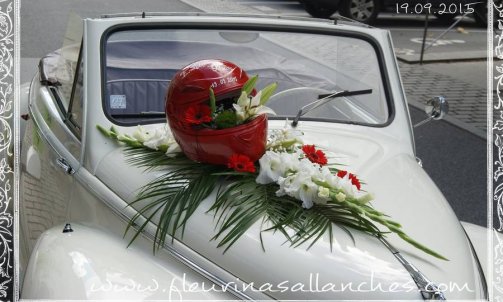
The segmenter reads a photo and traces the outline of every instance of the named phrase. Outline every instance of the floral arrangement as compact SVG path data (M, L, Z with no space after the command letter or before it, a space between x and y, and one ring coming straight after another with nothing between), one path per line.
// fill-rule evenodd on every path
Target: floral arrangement
M261 114L276 114L273 110L265 106L266 103L278 85L274 82L253 95L253 90L258 78L257 74L247 81L243 87L239 97L237 100L230 99L225 102L220 102L218 106L214 92L212 88L209 88L210 104L197 104L188 108L185 112L184 117L184 121L188 124L195 126L200 126L215 129L222 129L234 127L245 123L257 116Z
M167 125L150 132L140 126L132 135L120 134L113 128L107 129L97 125L98 130L106 136L126 145L125 151L131 164L150 169L160 169L164 171L160 177L142 187L136 199L129 204L133 206L140 201L149 200L131 220L126 232L136 225L136 233L132 243L156 214L160 214L154 241L154 249L164 246L168 234L172 239L179 230L182 236L187 221L205 198L217 188L217 196L210 210L216 217L217 230L213 239L220 239L218 247L225 246L225 253L256 221L261 221L262 231L280 231L294 247L309 241L311 246L327 232L332 245L333 226L339 226L352 237L350 229L361 231L373 236L384 236L391 232L421 250L435 257L446 260L443 256L412 239L402 230L401 225L371 206L373 196L362 189L363 183L354 173L336 168L336 164L330 163L326 153L312 144L303 144L302 133L287 126L280 130L270 131L265 152L256 163L244 154L231 154L226 165L218 165L194 162L186 157L171 134ZM249 81L236 102L232 104L232 111L227 104L216 106L215 98L210 89L210 106L200 105L189 108L185 113L185 120L196 127L223 128L238 125L259 115L272 112L264 106L276 85L271 85L251 96L256 76ZM376 224L383 226L386 231L381 231Z

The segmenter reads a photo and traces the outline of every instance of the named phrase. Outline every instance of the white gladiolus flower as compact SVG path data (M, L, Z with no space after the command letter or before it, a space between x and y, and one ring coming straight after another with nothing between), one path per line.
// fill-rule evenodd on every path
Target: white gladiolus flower
M286 177L289 175L294 174L298 171L301 170L299 166L300 166L299 156L296 154L284 153L280 153L271 151L267 151L259 160L260 167L260 171L258 176L256 182L260 184L265 184L273 182L277 182L280 177Z
M327 183L328 185L329 186L333 188L338 188L339 186L339 182L340 178L333 174L327 166L323 166L320 170L320 176L321 180Z
M274 182L280 186L276 193L279 196L287 195L302 201L302 206L307 209L311 208L315 204L325 204L331 200L341 202L345 201L349 198L356 199L359 203L364 204L373 199L371 195L361 192L354 184L348 172L342 179L332 172L329 167L320 165L312 162L304 156L302 150L296 149L294 153L281 152L270 150L265 153L259 161L260 169L256 182L262 184L266 184ZM335 195L330 196L332 190L339 192Z
M281 160L282 166L281 164L282 169L284 172L282 173L294 173L300 170L300 162L299 157L297 154L293 153L294 154L288 153L281 153Z
M314 199L317 197L318 190L318 186L312 180L311 175L307 174L301 171L286 177L280 177L278 181L280 188L276 193L279 196L288 195L297 199L299 199L303 202L302 206L307 209L312 208Z
M155 131L145 131L140 125L137 131L132 136L140 141L140 139L145 139L142 141L143 145L151 149L158 150L166 150L166 156L173 156L177 153L182 152L179 146L173 137L167 125L164 127L155 129Z
M279 177L277 184L279 185L279 189L276 193L277 196L280 196L289 195L296 198L298 197L294 196L293 196L287 193L288 192L292 193L289 188L291 188L293 179L294 179L294 175L292 175L288 177Z
M260 170L259 174L256 179L256 182L260 184L267 184L272 182L276 182L280 176L284 176L284 170L282 166L282 162L280 154L278 153L267 151L259 160Z
M166 135L165 131L162 129L156 129L151 137L143 142L144 146L145 146L151 149L158 150L160 145L164 145L168 146L171 142L173 138Z
M355 185L352 184L352 180L350 179L349 178L349 173L347 173L343 178L339 178L338 185L339 188L347 195L351 196L355 196L358 191L358 190Z
M302 206L307 209L312 208L314 199L317 197L318 190L318 186L312 180L312 176L307 173L298 173L295 181L298 185L300 189L299 192L299 199L303 202Z
M301 138L303 135L302 131L293 128L290 124L288 119L286 119L285 124L281 132L284 140L294 140L299 143L302 144L303 142Z
M269 140L266 146L267 150L283 152L286 151L293 151L304 143L301 138L303 134L300 130L293 129L289 123L288 119L286 119L285 126L280 130L276 129L271 131L271 135L269 136Z
M139 141L139 142L143 143L143 142L151 140L154 135L155 131L148 131L140 125L139 124L137 128L134 133L133 131L132 137Z
M302 158L300 161L299 169L304 173L308 174L311 176L318 176L317 178L319 178L319 168L320 166L317 164L312 163L309 159L305 158Z

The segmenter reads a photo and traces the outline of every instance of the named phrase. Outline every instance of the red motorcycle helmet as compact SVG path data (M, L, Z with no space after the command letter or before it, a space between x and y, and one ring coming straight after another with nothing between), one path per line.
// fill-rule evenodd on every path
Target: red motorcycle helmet
M264 154L267 137L267 116L263 114L246 123L231 128L221 129L215 129L196 127L184 120L184 115L189 108L202 104L209 104L209 88L213 89L218 107L220 101L235 97L239 97L242 87L249 80L246 72L233 63L224 60L209 59L197 61L188 65L177 72L171 81L166 94L166 111L167 119L174 137L187 157L195 161L213 164L227 164L232 154L240 154L248 156L252 161L256 161Z

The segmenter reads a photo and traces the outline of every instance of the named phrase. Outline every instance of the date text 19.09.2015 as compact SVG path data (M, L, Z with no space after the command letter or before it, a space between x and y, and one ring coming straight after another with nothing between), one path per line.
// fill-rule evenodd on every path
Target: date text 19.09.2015
M419 3L412 5L408 3L396 3L396 14L430 14L434 13L439 15L446 14L460 14L473 13L475 5L483 2L474 2L472 3L464 3L466 4L458 3L435 3L434 7L431 3Z

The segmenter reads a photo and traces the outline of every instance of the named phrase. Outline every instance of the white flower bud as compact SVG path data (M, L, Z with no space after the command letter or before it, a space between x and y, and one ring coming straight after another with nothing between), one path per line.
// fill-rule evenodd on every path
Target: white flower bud
M321 186L318 189L318 197L323 198L328 198L329 196L330 190L328 188Z
M339 192L335 197L337 201L341 202L345 201L346 197L346 195L344 193L340 192Z
M357 199L358 203L363 204L365 204L372 200L373 200L373 196L370 194L365 194L365 195Z

